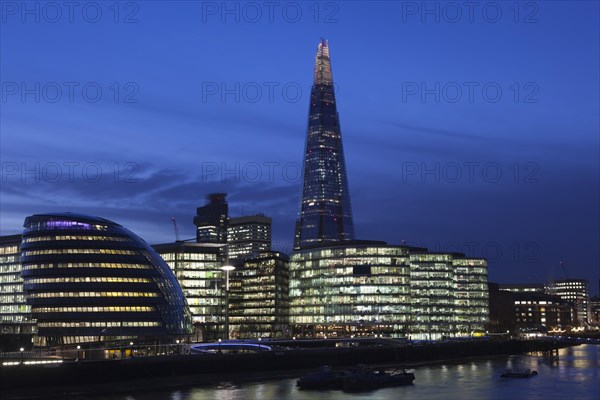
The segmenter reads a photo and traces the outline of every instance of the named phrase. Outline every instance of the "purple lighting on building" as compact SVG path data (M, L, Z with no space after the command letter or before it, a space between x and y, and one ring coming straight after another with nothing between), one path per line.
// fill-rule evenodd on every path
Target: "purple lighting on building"
M51 220L46 222L45 224L48 229L80 229L91 230L93 225L90 224L74 221L55 220Z

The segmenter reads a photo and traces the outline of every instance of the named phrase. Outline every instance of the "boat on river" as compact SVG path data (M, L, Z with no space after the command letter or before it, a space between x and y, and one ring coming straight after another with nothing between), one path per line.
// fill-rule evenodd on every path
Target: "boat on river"
M415 378L414 373L396 369L388 372L382 369L377 370L360 365L354 368L343 370L336 370L328 366L324 366L317 372L309 374L297 380L297 386L299 389L328 390L326 389L342 390L351 392L371 390L393 386L398 386L412 384Z
M412 384L415 379L414 373L401 369L389 371L383 370L384 369L377 370L367 368L357 370L356 372L344 380L343 391L350 392L367 391L381 388L408 385Z
M502 378L529 378L537 375L537 371L532 371L529 369L508 369L503 373L501 375Z
M348 370L336 370L329 366L322 366L318 372L311 373L297 380L296 386L300 389L324 390L327 389L342 389L344 380L352 374L352 371Z

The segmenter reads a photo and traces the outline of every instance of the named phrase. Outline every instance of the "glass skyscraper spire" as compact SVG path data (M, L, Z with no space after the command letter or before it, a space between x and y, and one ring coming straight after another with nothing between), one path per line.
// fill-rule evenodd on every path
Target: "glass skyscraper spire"
M314 79L311 93L303 172L303 190L300 215L296 224L295 249L345 240L354 240L354 231L339 119L336 104L329 52L328 42L322 39L318 46L315 64Z

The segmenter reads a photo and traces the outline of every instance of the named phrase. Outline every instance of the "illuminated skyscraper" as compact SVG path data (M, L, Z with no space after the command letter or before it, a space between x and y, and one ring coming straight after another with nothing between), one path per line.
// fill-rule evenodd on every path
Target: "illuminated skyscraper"
M315 64L314 77L311 93L303 172L303 191L300 215L296 225L295 244L296 249L334 242L354 239L354 232L340 127L334 91L328 44L326 40L321 40L318 46Z

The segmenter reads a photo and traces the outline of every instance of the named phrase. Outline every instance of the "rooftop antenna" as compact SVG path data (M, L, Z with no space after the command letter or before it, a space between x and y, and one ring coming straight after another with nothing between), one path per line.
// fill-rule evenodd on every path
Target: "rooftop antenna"
M177 224L175 217L172 217L171 220L173 224L176 241L179 242L180 240L180 236Z
M568 275L564 265L564 262L562 261L560 261L560 265L562 270L564 274L564 278L567 279L568 279Z

